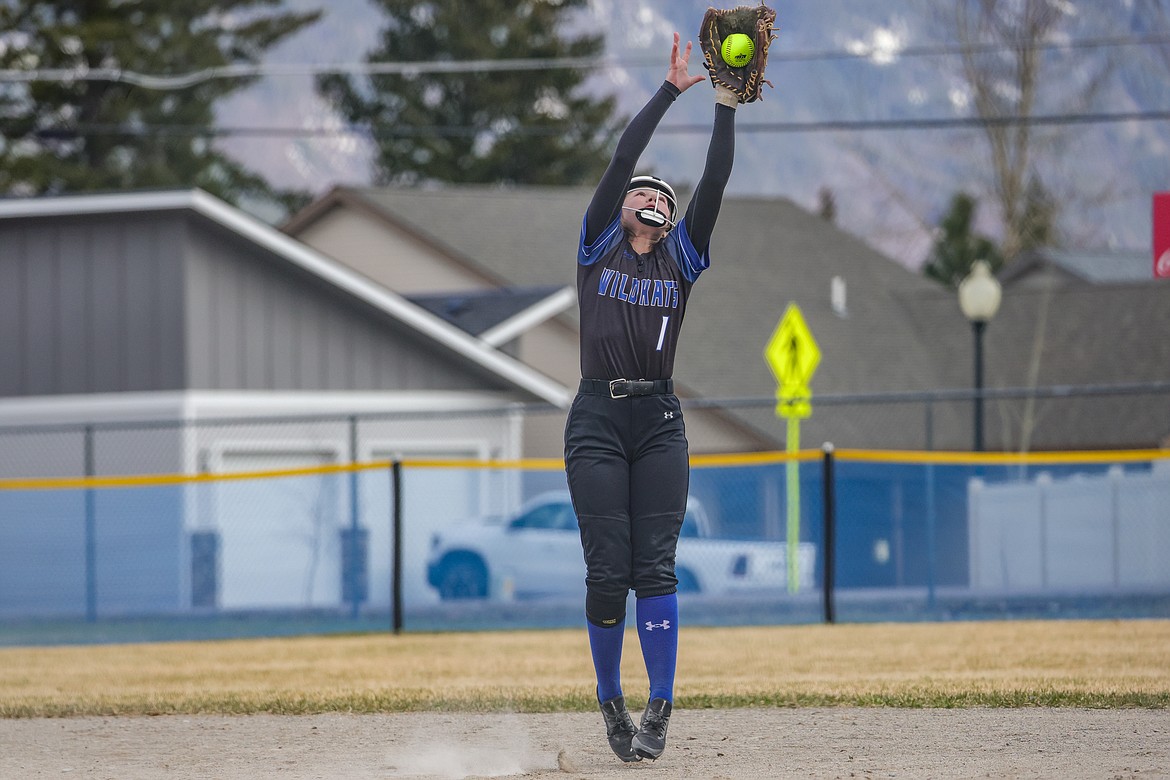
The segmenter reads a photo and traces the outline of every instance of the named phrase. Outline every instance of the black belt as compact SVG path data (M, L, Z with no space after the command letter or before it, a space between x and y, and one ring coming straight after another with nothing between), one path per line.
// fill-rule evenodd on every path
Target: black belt
M593 395L607 395L614 399L632 396L643 396L668 394L673 393L673 379L645 380L639 380L617 379L613 380L593 379L582 379L579 388L579 393Z

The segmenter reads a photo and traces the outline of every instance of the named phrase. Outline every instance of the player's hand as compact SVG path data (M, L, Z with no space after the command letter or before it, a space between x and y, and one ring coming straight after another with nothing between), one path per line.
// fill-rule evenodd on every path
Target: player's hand
M680 93L685 91L690 87L707 79L702 75L691 76L688 73L688 64L692 49L692 42L688 41L685 46L685 50L680 53L680 34L676 31L673 36L673 41L670 66L666 79L676 87Z

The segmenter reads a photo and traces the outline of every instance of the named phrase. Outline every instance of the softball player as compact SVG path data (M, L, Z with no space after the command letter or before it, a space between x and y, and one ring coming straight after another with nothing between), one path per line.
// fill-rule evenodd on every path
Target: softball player
M578 519L587 572L585 614L597 682L597 694L611 748L624 762L658 758L664 748L672 703L677 651L678 612L675 552L687 500L689 476L688 449L681 409L671 380L679 333L692 285L710 262L708 247L733 162L735 107L717 102L705 169L682 219L670 184L652 176L633 176L635 166L667 109L681 93L706 78L687 74L691 42L680 55L679 34L675 33L666 81L625 129L584 216L578 255L577 277L581 333L581 383L565 424L565 456L568 481ZM625 704L619 674L628 592L635 590L638 633L650 684L648 705L636 730Z

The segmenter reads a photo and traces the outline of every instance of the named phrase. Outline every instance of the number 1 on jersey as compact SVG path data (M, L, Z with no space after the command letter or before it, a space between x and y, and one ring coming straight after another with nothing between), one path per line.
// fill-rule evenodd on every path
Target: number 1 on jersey
M669 316L662 316L662 325L657 344L656 351L662 351L664 339L666 333Z

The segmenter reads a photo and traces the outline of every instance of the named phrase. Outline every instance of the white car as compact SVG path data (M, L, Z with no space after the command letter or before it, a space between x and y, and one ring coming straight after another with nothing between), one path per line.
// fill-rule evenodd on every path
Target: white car
M498 599L584 596L585 569L576 516L567 491L551 491L532 498L513 517L502 519L489 519L459 525L433 535L427 567L427 580L443 600L493 598ZM784 542L713 539L709 517L700 502L689 496L676 555L676 573L681 593L723 594L747 591L785 592L787 588L787 546ZM798 553L800 591L813 589L817 546L801 542Z

